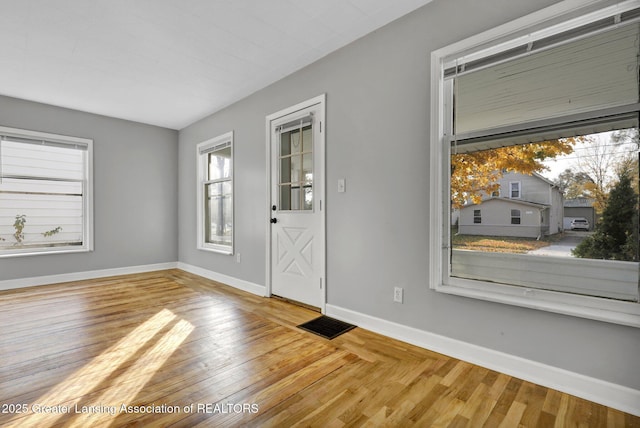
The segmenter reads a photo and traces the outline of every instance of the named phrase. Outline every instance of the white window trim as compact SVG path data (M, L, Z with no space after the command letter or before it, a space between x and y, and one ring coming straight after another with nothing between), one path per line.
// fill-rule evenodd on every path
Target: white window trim
M482 210L480 209L474 209L473 216L473 223L476 224L482 224ZM480 221L478 222L476 222L476 218L480 219ZM476 215L476 210L478 213L477 217Z
M443 108L445 99L449 102L442 77L447 59L464 54L466 59L485 56L492 49L502 50L506 46L514 46L528 40L533 40L560 33L596 20L600 17L638 7L640 1L632 0L615 3L605 0L567 0L480 34L432 52L431 56L430 179L430 198L435 209L431 210L429 226L430 238L430 288L439 292L591 319L636 327L640 327L640 304L566 293L497 284L489 282L450 277L448 273L450 231L446 219L450 219L449 196L443 173L450 170L450 158L445 153L445 143L449 141L445 133L445 123L448 119Z
M509 198L511 199L515 199L519 200L522 199L522 186L520 181L511 181L513 182L509 182ZM513 183L517 185L518 197L514 197L513 194L513 186L512 188Z
M57 134L0 126L0 134L8 136L38 139L72 145L75 144L86 146L87 155L86 160L87 163L86 168L87 175L83 187L83 246L71 246L32 248L25 250L15 250L9 253L4 254L0 254L0 258L18 257L27 256L53 254L62 254L88 252L93 251L94 247L93 194L93 140L86 138L76 137Z
M516 226L521 226L522 224L522 213L520 209L511 209L510 216L510 220L511 218L510 224ZM513 223L513 221L516 217L519 221L519 223ZM517 211L518 216L514 216L514 211Z
M224 134L205 141L198 144L196 149L197 163L197 183L196 187L197 199L197 249L207 251L228 255L233 255L235 246L235 231L236 227L235 220L235 181L234 174L235 170L234 135L233 130ZM201 151L226 143L230 143L231 151L231 175L232 199L232 229L231 246L215 244L205 242L204 215L204 199L203 184L206 178L206 173L207 169L206 162L206 158Z

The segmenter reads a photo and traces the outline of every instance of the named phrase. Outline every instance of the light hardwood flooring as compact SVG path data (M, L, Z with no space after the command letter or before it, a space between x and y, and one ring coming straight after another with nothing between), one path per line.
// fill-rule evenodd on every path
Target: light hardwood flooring
M358 328L329 341L294 327L320 314L276 299L261 298L179 270L162 271L0 292L0 427L97 426L243 426L276 427L309 426L328 427L359 426L420 427L443 426L531 427L580 426L640 427L640 418Z

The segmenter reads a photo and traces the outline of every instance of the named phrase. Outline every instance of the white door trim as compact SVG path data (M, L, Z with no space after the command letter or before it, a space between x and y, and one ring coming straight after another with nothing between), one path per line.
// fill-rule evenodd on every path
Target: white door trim
M323 122L326 122L326 93L315 97L266 116L265 127L266 155L266 196L264 224L266 227L266 242L265 279L266 297L272 296L272 248L271 243L272 235L270 226L272 193L271 177L273 172L271 159L272 155L271 132L271 123L276 120L283 117L318 104L322 112ZM321 206L320 214L321 216L321 238L323 250L321 256L321 279L322 283L321 304L320 308L323 314L326 309L327 294L326 273L326 206L325 202L326 190L326 166L325 162L326 158L325 151L326 140L325 135L325 123L322 123L321 142L314 156L320 156L320 167L322 174L319 198Z

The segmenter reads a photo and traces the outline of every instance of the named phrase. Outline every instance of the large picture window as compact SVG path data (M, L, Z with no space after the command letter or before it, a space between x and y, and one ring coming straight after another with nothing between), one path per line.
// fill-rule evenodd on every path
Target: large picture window
M197 146L198 164L198 248L229 254L233 254L233 231L234 227L233 214L233 133L231 132L201 143Z
M66 252L87 251L92 249L91 223L92 197L92 140L4 127L0 127L0 257Z
M432 146L431 191L442 210L434 210L431 226L432 240L431 287L438 291L631 325L640 327L638 225L638 117L640 110L638 71L640 28L638 3L630 1L599 9L563 2L512 23L432 53ZM477 224L475 213L482 209L491 224ZM509 188L509 197L499 197L498 188Z

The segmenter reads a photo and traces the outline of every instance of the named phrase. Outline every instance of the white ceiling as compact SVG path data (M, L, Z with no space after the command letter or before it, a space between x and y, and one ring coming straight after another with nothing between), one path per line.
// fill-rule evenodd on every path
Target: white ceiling
M272 83L362 36L427 3L432 0L0 0L0 94L115 117L176 129L180 129Z

